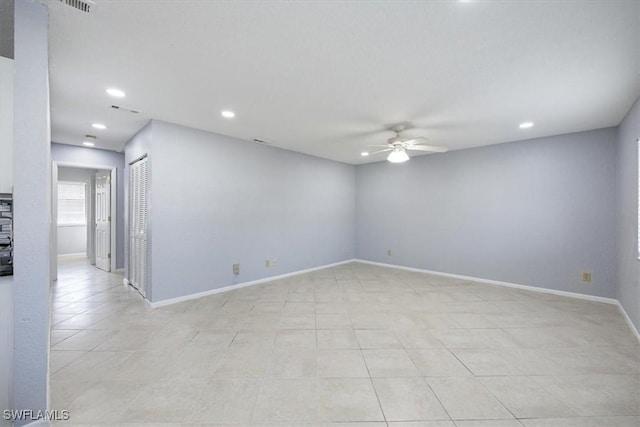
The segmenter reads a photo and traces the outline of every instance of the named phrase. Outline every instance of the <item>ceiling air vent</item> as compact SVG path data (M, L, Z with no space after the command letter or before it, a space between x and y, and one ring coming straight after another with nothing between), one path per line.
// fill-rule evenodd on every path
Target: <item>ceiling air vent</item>
M90 13L92 9L95 4L93 1L87 0L57 0L60 2L74 8L78 10L86 13Z
M123 106L115 105L111 105L111 108L116 110L133 113L134 114L139 114L140 112L141 111L132 108Z

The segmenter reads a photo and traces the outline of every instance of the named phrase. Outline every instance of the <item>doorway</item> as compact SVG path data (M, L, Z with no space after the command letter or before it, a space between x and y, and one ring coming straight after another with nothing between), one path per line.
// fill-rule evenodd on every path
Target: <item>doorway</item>
M52 279L57 280L58 258L73 257L87 259L89 264L107 272L116 271L116 229L114 220L116 216L116 168L87 165L82 165L53 162L52 173L52 234L51 261Z

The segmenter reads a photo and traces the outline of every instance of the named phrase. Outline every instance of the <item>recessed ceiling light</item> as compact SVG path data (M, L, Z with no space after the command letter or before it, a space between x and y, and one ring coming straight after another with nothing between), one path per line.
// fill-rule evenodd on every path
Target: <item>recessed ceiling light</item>
M101 130L105 130L106 128L107 127L103 124L99 123L93 123L92 126L93 128Z
M365 157L368 156L369 156L369 152L363 151L362 153L361 151L361 156Z
M233 111L227 110L223 110L221 113L222 116L226 118L233 118L235 117L235 113Z
M116 88L110 88L106 89L106 91L108 94L114 97L120 98L125 97L125 93L121 90Z
M532 122L524 122L519 125L519 128L523 129L530 128L534 126L534 123Z
M95 145L94 142L88 141L84 141L83 144L84 145L88 147L93 147Z

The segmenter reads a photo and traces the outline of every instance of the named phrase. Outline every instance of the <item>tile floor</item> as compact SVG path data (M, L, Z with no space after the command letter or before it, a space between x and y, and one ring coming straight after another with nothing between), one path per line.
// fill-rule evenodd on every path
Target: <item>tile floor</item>
M640 426L640 347L615 306L355 263L151 310L135 292L122 285L122 275L101 272L80 259L66 259L60 264L58 281L53 290L53 324L51 334L51 409L69 409L71 417L68 423L82 425L217 425L467 427Z

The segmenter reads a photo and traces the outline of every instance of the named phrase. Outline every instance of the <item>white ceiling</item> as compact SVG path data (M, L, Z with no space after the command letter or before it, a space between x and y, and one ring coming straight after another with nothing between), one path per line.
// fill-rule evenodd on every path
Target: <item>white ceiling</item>
M411 122L415 127L410 136L421 135L452 150L617 125L640 92L640 1L351 1L294 2L280 1L97 1L92 13L85 14L53 0L48 2L50 10L50 58L52 137L55 142L80 145L86 133L99 135L96 147L117 150L151 118L158 119L249 140L260 137L279 147L352 164L384 160L385 155L363 158L359 154L370 145L383 143L393 134L384 129L398 122ZM104 93L112 85L128 93L124 100L113 99ZM141 110L138 116L109 108L114 102ZM222 109L233 109L237 117L231 120L219 116ZM96 121L108 125L107 131L96 131L89 126ZM532 129L520 130L517 124L529 120L536 123Z

